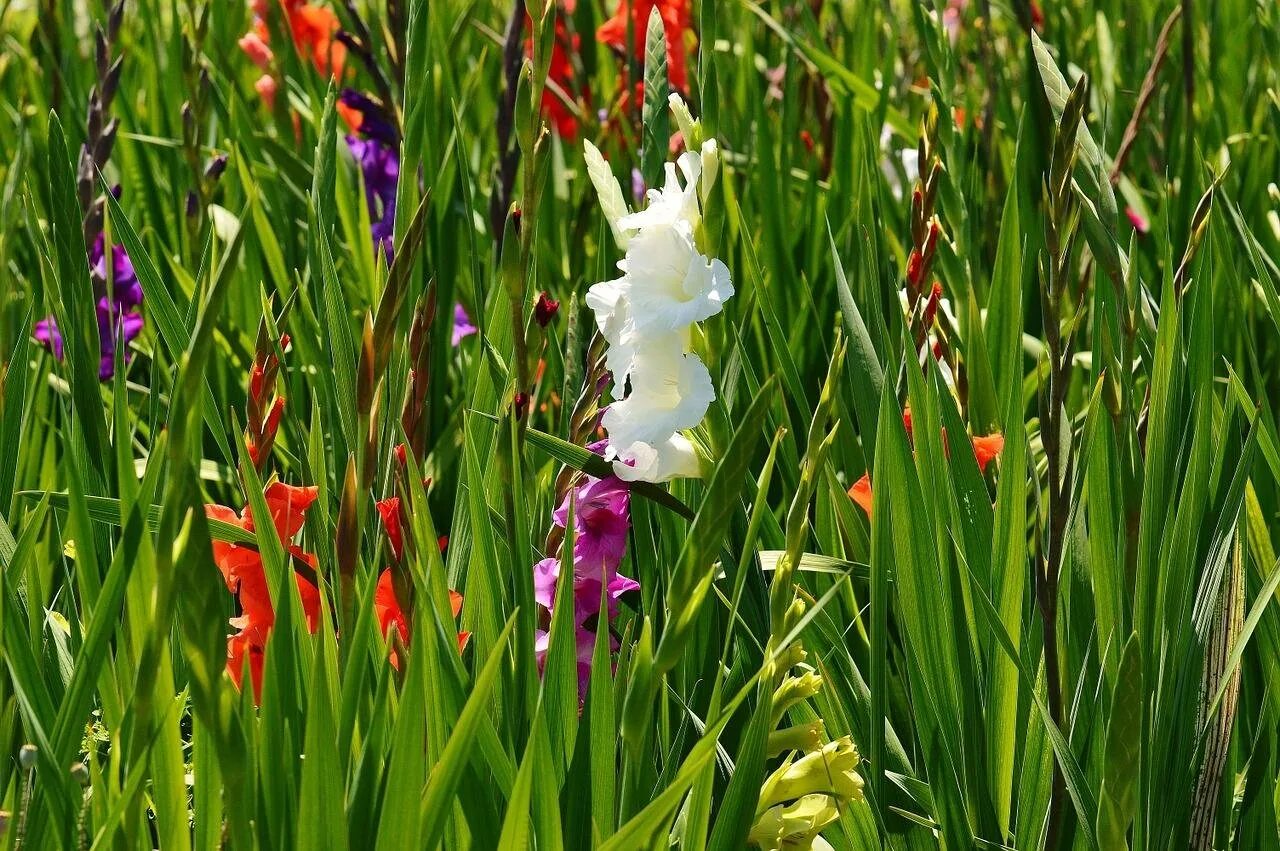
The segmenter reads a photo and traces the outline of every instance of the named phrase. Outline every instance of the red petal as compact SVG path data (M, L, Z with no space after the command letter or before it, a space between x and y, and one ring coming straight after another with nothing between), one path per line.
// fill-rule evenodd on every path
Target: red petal
M318 497L318 488L314 486L304 487L291 486L277 481L268 486L264 495L272 521L282 541L286 541L294 537L302 527L305 517L305 513ZM245 527L252 529L252 517Z
M397 562L401 560L403 552L403 535L400 512L401 501L399 497L393 496L376 502L375 506L382 519L385 530L389 541L393 557Z

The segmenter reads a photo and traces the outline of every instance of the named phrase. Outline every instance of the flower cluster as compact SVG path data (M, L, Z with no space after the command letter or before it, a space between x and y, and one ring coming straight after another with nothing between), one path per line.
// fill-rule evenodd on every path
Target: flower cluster
M699 153L684 152L675 164L667 163L663 188L649 191L646 209L628 214L621 190L597 149L586 144L587 167L618 243L627 253L617 264L623 277L593 285L585 298L608 345L607 363L616 391L629 387L626 397L613 403L604 414L603 424L609 435L608 459L615 460L615 474L623 480L656 482L699 474L692 443L680 432L698 426L715 395L709 372L691 348L695 324L718 313L734 292L727 265L700 252L701 210L718 172L718 150L714 140L704 141ZM670 100L686 143L693 144L703 133L676 94Z
M346 48L336 37L341 23L331 10L298 0L276 0L287 22L291 38L299 56L306 61L310 61L319 73L340 78L345 60ZM239 40L239 45L244 52L264 73L255 83L256 92L270 105L274 102L278 84L270 69L275 57L269 44L270 36L267 20L274 0L252 0L251 5L254 15L253 28Z
M690 0L620 0L613 15L597 29L597 40L613 49L627 59L627 64L634 60L643 61L648 22L652 11L656 8L662 21L667 45L667 66L670 85L679 92L686 92L688 83L686 34L691 28ZM637 80L635 88L637 102L643 99L643 83ZM630 33L632 41L627 41Z
M970 438L971 445L979 470L984 473L992 460L999 456L1004 446L1004 437L997 432L983 436L974 436ZM861 507L870 519L872 512L873 497L869 472L860 477L849 489L848 493L855 503ZM909 439L913 437L913 428L911 412L909 408L903 412L903 423ZM944 427L942 434L944 451L949 455L949 445Z
M860 756L851 739L845 736L793 761L790 757L768 778L762 788L757 820L751 830L748 839L751 844L765 850L830 848L819 832L839 817L840 807L849 802L863 800L864 781L857 772Z
M630 491L627 483L612 475L600 480L586 475L582 482L573 488L553 514L557 529L567 530L570 501L573 505L574 525L572 587L579 693L584 694L588 683L597 630L606 627L618 615L618 602L622 595L640 589L637 582L617 572L625 552L630 523ZM558 600L556 594L561 568L561 557L552 554L533 566L534 599L546 611L548 622ZM550 634L541 629L536 636L536 647L540 664L544 664ZM600 442L587 448L600 454L604 448ZM608 600L602 624L601 600ZM611 637L611 649L617 649Z
M143 291L128 255L122 246L114 245L110 252L106 252L103 234L99 234L91 247L88 257L95 294L97 294L96 312L100 350L99 377L103 382L114 378L117 341L122 340L126 345L139 335L144 325L144 319L140 309L143 298ZM60 360L64 357L63 338L53 317L49 316L37 322L32 335ZM126 364L131 357L127 347L122 355Z
M690 0L618 0L614 14L597 29L596 40L611 49L623 60L622 86L624 102L630 97L626 70L634 63L643 64L648 20L652 10L657 9L663 23L667 46L668 76L671 87L680 92L688 92L688 34L691 30ZM542 107L557 134L568 142L575 142L579 134L578 111L573 104L590 105L591 92L586 82L581 79L578 58L582 38L565 23L575 15L577 0L559 0L548 70L548 84L542 95ZM532 57L534 21L526 16L525 56ZM643 99L643 83L637 80L634 89L637 104Z
M244 667L247 658L256 699L260 699L265 648L275 621L275 615L259 549L251 545L213 541L213 557L230 591L238 597L241 615L229 621L239 631L227 638L227 670L237 687L241 686ZM263 495L276 533L291 560L305 570L292 569L297 585L309 632L315 634L320 622L320 594L315 581L316 557L291 542L303 527L306 512L318 497L318 487L294 487L276 480L266 488ZM213 504L205 506L209 518L229 523L250 532L255 531L255 521L247 505L238 515L231 507Z

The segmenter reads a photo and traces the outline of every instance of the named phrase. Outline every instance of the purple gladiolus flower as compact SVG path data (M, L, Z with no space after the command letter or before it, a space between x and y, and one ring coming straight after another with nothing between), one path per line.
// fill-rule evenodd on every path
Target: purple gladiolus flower
M398 134L394 125L378 104L364 94L347 88L339 95L343 104L359 112L361 119L358 131L363 137L352 135L346 137L349 149L360 167L364 178L366 201L371 221L371 234L376 250L384 251L389 265L395 256L393 244L397 189L399 175Z
M452 346L457 347L462 339L477 332L477 328L473 325L469 316L461 303L455 303L453 328L452 331Z
M127 252L121 245L112 246L109 266L103 237L100 233L89 252L88 261L95 293L100 293L96 306L100 353L99 379L106 382L114 377L117 340L121 339L126 345L138 336L144 326L144 319L140 309L143 298L143 291ZM53 317L49 316L37 322L33 330L33 336L60 360L64 357L64 341ZM125 363L130 359L131 354L127 348L124 353Z
M371 221L371 234L376 248L385 252L389 264L395 256L393 244L397 186L399 174L399 159L395 149L373 138L363 139L349 135L346 141L363 174L367 206Z

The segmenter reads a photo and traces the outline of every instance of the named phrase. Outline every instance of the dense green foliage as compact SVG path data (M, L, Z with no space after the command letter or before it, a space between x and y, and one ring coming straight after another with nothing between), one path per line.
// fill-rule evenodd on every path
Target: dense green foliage
M1280 9L1267 0L1133 4L1109 0L931 2L698 0L690 9L686 102L721 156L699 239L731 269L736 295L693 336L717 395L694 439L704 476L633 487L624 573L640 583L599 638L581 703L568 605L548 620L535 604L531 565L560 546L551 520L571 471L608 472L587 449L600 348L584 294L621 259L586 169L583 139L596 144L623 185L658 184L678 122L661 96L675 70L655 29L630 63L592 37L615 3L530 4L529 38L506 4L445 0L330 2L346 30L368 27L335 86L272 24L278 91L270 108L254 89L260 73L238 44L254 15L241 0L127 0L116 32L105 0L0 0L0 723L3 842L33 848L744 848L778 787L768 778L807 750L855 759L864 788L824 789L838 812L818 840L836 848L1267 848L1280 846L1280 342ZM372 243L362 173L343 138L338 92L345 85L384 96L402 134L392 268ZM95 209L138 273L146 325L104 381L84 234ZM276 609L259 698L226 675L228 620L241 613L214 559L230 542L258 552ZM378 579L393 557L374 502L400 495L409 539L448 545L410 547L397 587L417 600L393 667L378 616ZM577 140L538 121L557 17L575 34ZM263 486L273 479L319 490L295 538L206 518L206 504L268 515ZM284 410L276 432L249 375L274 358ZM318 626L292 578L295 562L319 584ZM63 332L62 360L31 336L47 314ZM110 131L115 148L85 172L80 147ZM1004 436L996 462L970 453L965 436ZM480 331L453 344L453 305L464 304ZM788 728L813 740L786 756L770 734ZM866 472L874 484L865 513L847 492ZM245 432L275 435L261 459L247 452ZM534 308L544 290L561 306L545 327ZM535 630L551 631L543 671Z

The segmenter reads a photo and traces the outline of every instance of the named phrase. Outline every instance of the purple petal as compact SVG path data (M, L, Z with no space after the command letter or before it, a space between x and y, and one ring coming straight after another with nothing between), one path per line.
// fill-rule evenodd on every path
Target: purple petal
M59 361L64 357L63 344L63 339L52 316L50 316L36 322L33 331L34 338L52 352Z
M461 303L455 303L454 316L454 322L452 332L452 345L457 347L462 339L476 333L477 329L471 322L470 318L465 309Z

